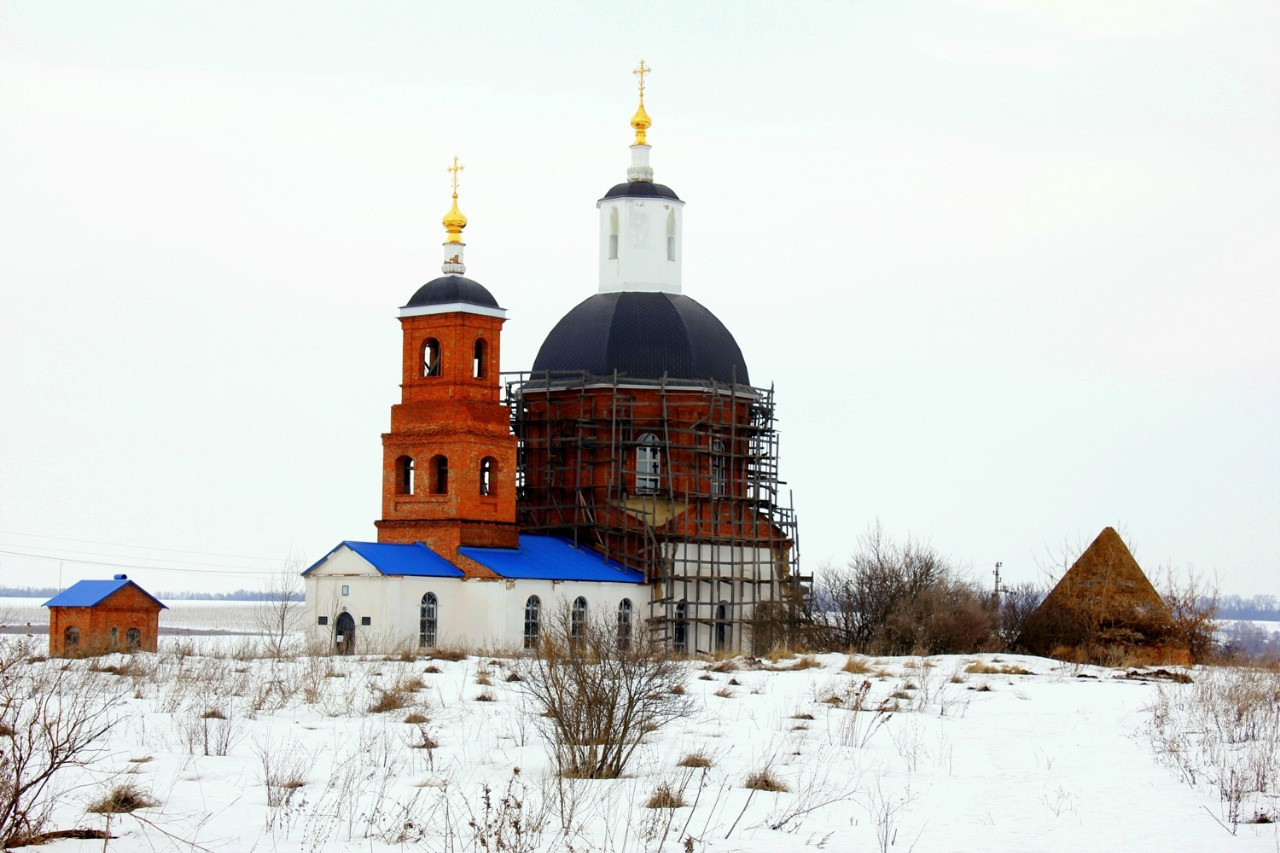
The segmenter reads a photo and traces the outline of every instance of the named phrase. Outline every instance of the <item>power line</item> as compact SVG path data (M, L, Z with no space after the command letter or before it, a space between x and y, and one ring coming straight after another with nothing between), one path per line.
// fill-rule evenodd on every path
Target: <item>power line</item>
M68 557L26 553L4 549L0 549L0 554L52 561L68 562L83 565L96 565L156 572L231 575L269 576L279 574L277 570L264 569L260 570L236 570L211 567L206 569L186 568L172 568L138 565L112 561L108 562L78 559Z
M275 558L257 556L224 554L181 549L131 545L123 543L117 543L40 534L34 534L16 531L0 530L0 535L46 539L112 547L127 548L138 550L146 550L230 559L239 559L265 561L271 561Z

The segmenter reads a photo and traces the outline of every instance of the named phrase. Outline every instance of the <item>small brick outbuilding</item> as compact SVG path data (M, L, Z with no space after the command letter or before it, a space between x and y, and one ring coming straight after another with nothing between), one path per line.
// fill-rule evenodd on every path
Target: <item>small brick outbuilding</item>
M84 580L78 582L45 603L50 613L49 649L51 655L95 654L119 650L157 651L158 613L167 607L124 575L118 573L112 580Z

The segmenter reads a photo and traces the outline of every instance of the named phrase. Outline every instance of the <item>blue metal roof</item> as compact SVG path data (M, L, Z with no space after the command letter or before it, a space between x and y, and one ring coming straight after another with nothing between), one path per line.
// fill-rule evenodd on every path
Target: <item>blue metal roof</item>
M514 579L535 579L565 581L597 581L639 584L645 582L643 573L628 568L619 563L607 559L592 551L555 537L520 535L518 549L474 547L465 546L458 549L460 553L505 578Z
M123 576L110 580L81 580L44 603L44 607L91 607L97 605L111 595L127 586L134 586L163 609L168 608L132 581Z
M403 544L344 541L303 572L304 577L327 560L340 548L345 546L360 556L383 575L463 578L464 573L422 543Z

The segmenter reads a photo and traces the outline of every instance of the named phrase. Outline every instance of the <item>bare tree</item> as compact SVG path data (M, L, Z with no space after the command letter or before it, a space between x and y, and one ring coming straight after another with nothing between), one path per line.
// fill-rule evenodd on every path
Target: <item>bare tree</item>
M646 734L686 714L690 703L683 690L684 665L668 657L662 645L643 624L638 626L628 642L620 642L616 624L604 618L575 623L567 608L542 630L537 650L516 664L522 689L540 716L561 775L579 778L617 778Z
M29 645L22 641L0 643L0 845L17 846L40 834L60 793L55 783L60 771L70 767L87 765L98 753L98 742L116 722L109 713L111 683L95 677L95 673L74 664L47 662L28 665Z
M262 636L267 656L277 658L286 657L293 647L291 637L300 627L298 623L302 608L298 597L302 589L300 578L300 561L291 557L266 582L264 591L267 597L260 601L255 610L255 624Z

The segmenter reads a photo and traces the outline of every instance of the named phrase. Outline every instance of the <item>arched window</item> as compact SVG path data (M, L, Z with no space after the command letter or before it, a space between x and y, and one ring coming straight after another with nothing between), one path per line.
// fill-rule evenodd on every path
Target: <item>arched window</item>
M431 460L430 466L431 488L431 494L447 494L448 490L448 461L446 457L442 455L436 455Z
M580 596L574 600L571 610L570 629L571 639L576 641L581 639L585 633L587 616L587 602L585 598Z
M682 654L687 651L688 645L687 605L682 599L675 607L673 631L673 650Z
M639 437L636 452L636 492L640 494L653 493L658 490L660 473L658 439L653 433L645 433Z
M538 596L534 595L528 598L526 603L524 625L524 649L536 649L540 632L540 615L541 603Z
M109 648L114 649L118 647L119 635L118 627L112 626L109 630Z
M496 460L492 457L486 457L481 460L480 467L479 492L481 496L490 496L495 494L495 488L494 477L496 469Z
M632 615L632 602L628 599L624 599L619 603L617 615L617 646L620 651L630 651L631 643Z
M670 210L667 225L667 257L668 261L675 261L675 212Z
M608 241L608 259L618 259L618 237L619 231L618 212L616 207L610 210L610 221Z
M80 633L78 628L74 626L68 626L64 632L64 647L74 647L79 645Z
M423 377L435 377L441 375L440 343L434 338L427 338L422 345L422 363L421 368Z
M126 646L131 649L139 649L141 645L141 631L135 627L130 627L126 633Z
M408 456L402 456L397 459L395 468L396 472L396 493L402 495L414 495L414 460Z
M483 338L479 338L475 341L473 359L473 378L484 378L486 374L487 343Z
M438 601L435 593L427 592L422 598L420 608L419 646L425 648L435 647L437 639L437 621Z
M724 442L718 438L712 441L711 452L711 493L717 496L724 495L726 490L727 476L727 461L724 454L725 448Z
M715 637L715 647L716 651L721 651L725 649L727 645L729 637L729 626L727 610L727 603L723 601L717 605L716 612Z

